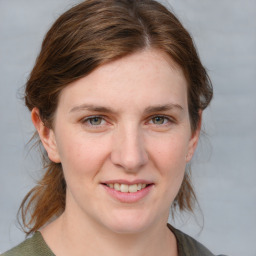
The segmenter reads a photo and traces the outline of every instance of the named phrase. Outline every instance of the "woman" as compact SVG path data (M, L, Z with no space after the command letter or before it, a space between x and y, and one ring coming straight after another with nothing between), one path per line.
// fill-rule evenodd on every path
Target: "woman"
M56 21L45 37L40 53L26 85L25 102L31 113L32 121L37 131L35 135L45 150L43 157L45 173L42 179L27 195L23 201L20 209L25 233L33 237L2 255L132 255L168 255L172 256L193 255L213 255L203 246L191 238L167 224L170 208L175 209L192 211L195 195L185 168L193 156L200 134L202 112L208 105L212 97L212 87L206 72L200 61L190 36L173 14L160 4L151 0L87 0L67 11Z

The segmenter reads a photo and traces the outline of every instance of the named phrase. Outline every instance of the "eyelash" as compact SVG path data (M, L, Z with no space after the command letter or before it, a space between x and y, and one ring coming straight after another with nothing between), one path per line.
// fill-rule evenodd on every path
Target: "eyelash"
M96 116L90 116L83 119L82 119L81 123L85 125L92 128L100 128L106 124L107 124L106 118L104 116L98 115L94 115ZM146 122L147 124L151 122L152 125L161 127L163 126L167 126L171 124L175 123L175 120L172 118L168 116L164 115L154 115L147 119L150 120ZM153 119L157 119L155 118L163 118L164 123L162 124L155 124L153 123ZM92 124L91 121L97 118L101 120L101 123L97 125ZM102 125L102 122L106 122L104 123Z
M158 126L167 126L171 124L171 123L175 123L175 120L174 122L173 118L170 117L165 115L156 115L151 117L150 116L150 121L149 121L150 123L153 119L158 118L163 118L165 123L161 124L154 124L153 122L153 125Z
M90 127L96 127L94 128L99 127L103 126L101 125L103 124L95 125L91 124L90 121L92 121L94 119L98 118L102 121L106 122L106 121L103 116L99 116L95 115L97 116L90 116L83 119L82 118L82 123Z

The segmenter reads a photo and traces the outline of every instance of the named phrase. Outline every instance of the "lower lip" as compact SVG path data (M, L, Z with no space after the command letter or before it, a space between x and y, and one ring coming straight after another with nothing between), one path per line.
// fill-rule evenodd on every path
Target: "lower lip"
M111 188L103 184L102 185L110 196L119 201L123 203L134 203L139 201L146 197L149 194L153 187L153 184L146 187L138 191L133 193L127 192L121 192Z

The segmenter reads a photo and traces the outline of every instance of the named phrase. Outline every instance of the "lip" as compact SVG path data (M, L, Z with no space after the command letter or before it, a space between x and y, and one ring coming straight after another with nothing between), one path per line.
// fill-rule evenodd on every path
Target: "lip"
M145 198L152 190L154 186L154 183L144 180L136 180L132 181L122 180L110 180L100 184L102 185L108 195L118 201L122 203L135 203ZM129 185L142 183L147 185L146 187L138 191L133 193L125 192L121 192L107 186L105 185L108 184L115 184L113 183L125 184Z
M113 180L108 180L100 183L103 184L115 184L113 183L125 184L130 185L142 183L140 184L153 184L153 182L148 180L142 179L138 179L131 181L126 180L122 179L117 179Z

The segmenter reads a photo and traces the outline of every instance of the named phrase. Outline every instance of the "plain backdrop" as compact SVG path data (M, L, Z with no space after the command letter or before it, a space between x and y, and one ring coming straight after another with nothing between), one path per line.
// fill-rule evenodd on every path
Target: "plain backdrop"
M172 0L163 2L172 9L181 20L186 28L191 32L201 57L202 61L208 70L214 86L214 98L209 109L204 114L204 129L207 134L202 136L197 153L192 162L193 179L201 208L201 213L197 210L195 218L191 215L178 216L175 222L170 219L176 226L199 240L215 253L223 253L231 256L256 256L256 97L256 0ZM39 50L44 35L54 20L64 11L80 1L72 0L0 0L0 253L21 242L25 236L17 227L16 214L21 201L40 174L40 163L35 153L29 153L29 148L26 144L34 131L30 121L30 117L21 99L22 88L25 83Z

